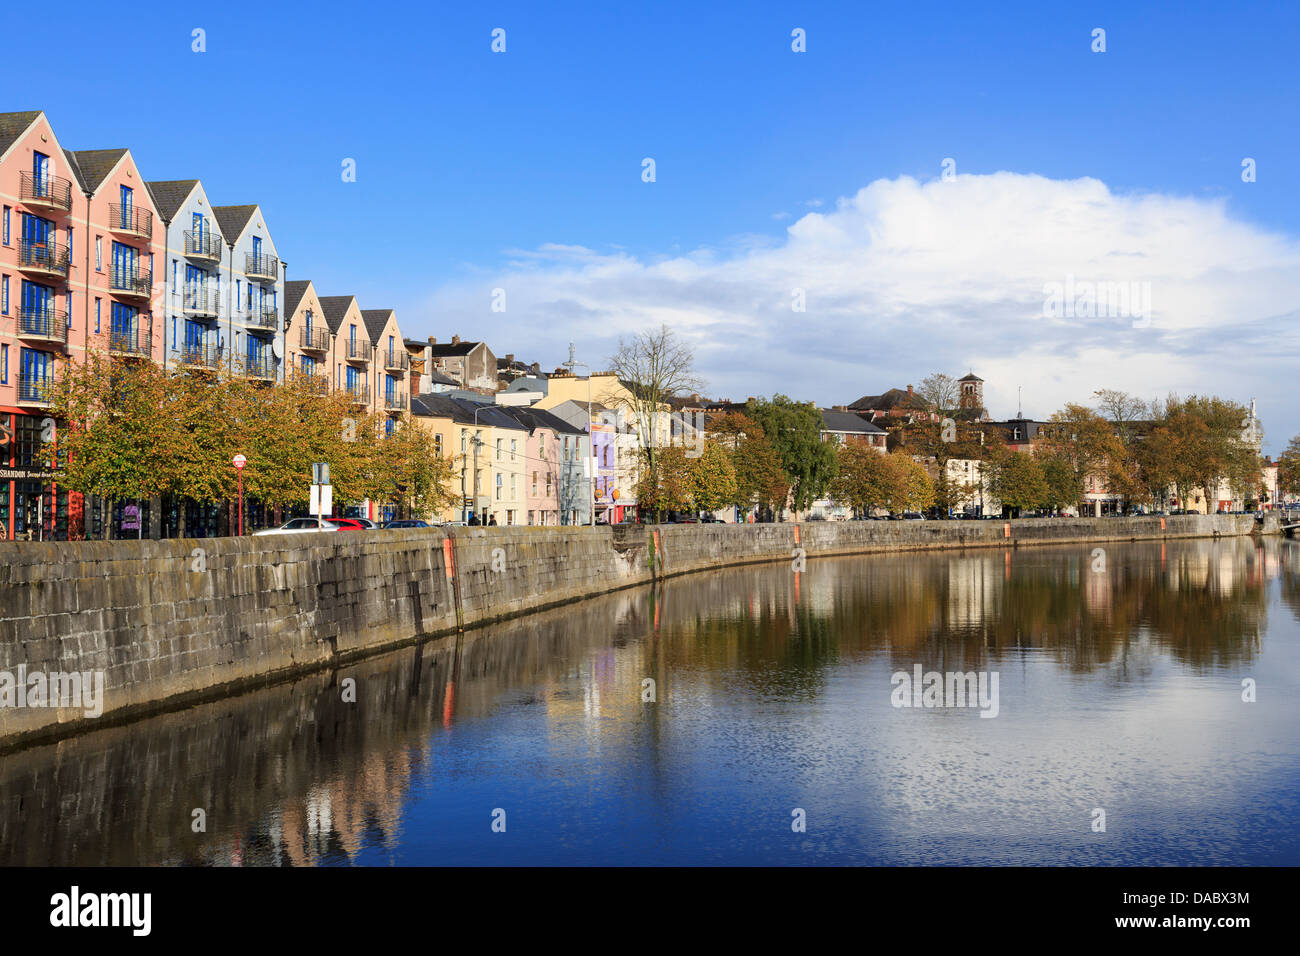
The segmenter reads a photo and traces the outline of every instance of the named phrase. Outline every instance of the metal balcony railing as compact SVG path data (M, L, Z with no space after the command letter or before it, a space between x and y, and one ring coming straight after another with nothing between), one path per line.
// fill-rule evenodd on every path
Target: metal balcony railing
M370 346L368 342L357 340L349 340L345 345L345 356L348 361L359 362L368 362L370 357Z
M349 403L357 405L369 405L369 397L368 386L364 385L354 385L346 389L349 396Z
M318 329L309 330L304 328L301 332L300 341L300 348L305 351L320 352L327 352L329 348L329 335L326 331Z
M20 373L18 380L18 402L25 404L50 404L53 382L49 379L34 378Z
M135 269L117 267L112 269L110 279L110 287L113 292L126 296L148 298L151 292L152 280L151 274Z
M18 313L18 330L21 337L47 340L66 344L68 335L68 312L48 307L37 308L19 308Z
M19 244L19 267L27 271L38 271L49 275L66 278L69 270L69 253L68 246L54 242L41 242L29 240L21 240Z
M248 377L257 379L270 380L276 378L275 366L269 354L260 356L244 356L240 363L240 370Z
M405 371L409 370L410 364L410 358L409 353L402 351L389 351L384 354L384 367L386 370Z
M220 260L222 256L222 241L218 235L208 232L197 234L187 231L184 235L184 245L185 255L192 258L211 260Z
M181 365L212 369L219 368L223 352L217 345L205 343L190 343L183 346L180 353L179 361Z
M49 175L39 177L32 173L23 172L20 178L20 200L27 205L66 211L71 210L71 181L65 178Z
M128 234L144 238L150 238L152 233L153 215L151 211L137 207L133 205L110 204L110 229L115 232Z
M384 406L386 411L404 411L408 409L409 405L409 399L407 395L397 392L385 395Z
M255 308L248 320L248 324L267 330L276 330L278 322L278 308L267 306L259 309Z
M202 289L192 290L188 289L183 291L182 309L185 314L193 316L217 316L219 312L219 298L216 292Z
M150 357L152 349L152 341L151 328L146 325L111 330L109 338L109 348L111 353L129 357Z
M279 262L277 257L264 254L257 255L247 252L245 274L250 278L273 281L279 277Z

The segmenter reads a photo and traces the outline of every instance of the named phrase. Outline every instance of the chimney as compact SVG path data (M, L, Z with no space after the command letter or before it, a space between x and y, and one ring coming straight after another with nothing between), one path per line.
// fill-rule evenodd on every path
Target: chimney
M436 345L437 343L436 337L432 336L428 336L428 341L429 345Z
M452 335L451 345L456 345L460 344L460 339L459 335ZM909 386L909 394L911 390L911 386Z
M907 386L907 392L910 397L914 395L913 385L909 384Z

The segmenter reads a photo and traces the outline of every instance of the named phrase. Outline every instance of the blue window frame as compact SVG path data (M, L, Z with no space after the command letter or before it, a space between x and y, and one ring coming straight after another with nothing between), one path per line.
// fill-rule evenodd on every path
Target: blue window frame
M71 330L72 324L72 318L73 312L72 299L73 293L70 291L66 293L66 327Z
M120 189L121 210L120 214L121 218L120 227L125 228L131 227L133 218L133 189L121 184Z
M0 384L8 384L9 364L9 344L0 345Z
M313 313L310 309L305 312L305 321L306 336L309 342L311 338L313 319Z
M53 356L49 353L32 349L22 348L20 355L20 377L27 382L37 382L46 383L50 380L53 362Z
M36 312L48 312L54 305L54 289L24 280L22 287L22 310Z
M54 222L39 217L24 213L22 217L22 237L24 242L39 244L48 243L53 239L56 233Z
M396 390L396 379L391 375L385 375L385 399L390 402L394 399Z
M193 350L203 347L205 336L205 331L203 326L199 323L192 320L186 320L184 330L185 334L184 338L184 342L186 350Z
M45 154L33 150L33 172L34 184L37 196L44 196L52 187L50 180L49 157Z
M10 236L11 206L3 206L3 245L10 245Z
M192 235L196 241L201 240L204 234L204 229L205 221L203 215L196 212L192 214Z
M113 339L130 341L133 339L137 324L138 309L118 302L112 302L110 315L111 327L110 333Z
M95 333L98 334L101 332L101 300L98 296L95 300Z
M4 276L0 278L0 314L9 315L9 276Z
M349 391L355 390L361 384L361 380L356 369L348 365L345 369L345 382L346 386Z
M134 277L137 273L138 250L134 247L115 241L112 248L112 264L114 277L125 284L125 277Z

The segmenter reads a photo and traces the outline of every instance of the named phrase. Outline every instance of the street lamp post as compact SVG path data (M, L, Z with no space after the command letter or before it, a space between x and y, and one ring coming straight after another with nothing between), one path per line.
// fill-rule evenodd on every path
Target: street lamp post
M473 422L474 432L471 439L474 447L473 460L473 477L471 488L472 507L477 510L479 485L478 478L478 456L480 441L478 431L477 415L484 409L481 404L474 410ZM486 521L480 518L482 524L486 525Z

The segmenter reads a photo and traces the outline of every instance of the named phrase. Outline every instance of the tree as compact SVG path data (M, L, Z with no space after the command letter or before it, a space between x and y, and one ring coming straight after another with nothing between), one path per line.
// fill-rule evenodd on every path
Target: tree
M933 373L923 379L915 392L923 400L930 411L942 415L954 412L959 405L959 387L956 380L944 373Z
M997 454L990 463L990 485L993 495L1000 500L1004 509L1017 511L1043 506L1049 497L1049 491L1041 468L1030 454L1007 451Z
M1278 488L1280 493L1286 495L1300 495L1300 435L1292 438L1278 459Z
M760 425L775 451L788 480L795 509L802 510L822 496L835 472L836 458L835 445L822 441L821 435L823 423L820 410L812 403L800 403L778 393L771 400L759 399L746 406L746 414Z
M636 429L648 472L655 473L656 460L660 452L660 418L670 410L670 400L678 395L701 391L703 384L693 371L693 351L666 325L661 325L659 329L643 331L626 340L620 338L618 349L609 361L609 366L623 385L624 389L604 398L608 402L623 408Z
M920 511L930 507L934 500L934 489L933 482L923 466L908 455L901 453L891 453L885 457L893 474L894 496L891 501L894 510L911 510Z
M832 499L859 512L868 514L900 496L897 486L898 471L892 467L887 457L864 443L849 442L839 447L837 453L837 473L830 483L829 492Z
M1113 423L1122 442L1126 445L1134 438L1134 423L1151 415L1151 405L1138 397L1117 389L1098 389L1092 393L1098 411Z
M460 499L459 490L453 487L453 479L458 473L453 458L440 456L433 433L415 425L407 418L397 425L391 436L373 446L378 460L375 466L390 489L389 496L400 505L402 514L417 517L435 516Z
M661 449L641 472L637 485L637 498L639 506L655 513L657 521L661 521L664 512L685 510L690 504L693 490L693 481L685 449L678 446L670 446Z
M1067 404L1063 409L1054 413L1040 431L1037 452L1044 460L1053 459L1062 463L1071 470L1073 478L1073 487L1068 501L1079 501L1083 495L1085 480L1090 476L1105 478L1111 471L1113 465L1124 458L1124 449L1111 423L1087 407L1076 404ZM1065 493L1062 487L1057 494Z
M737 491L736 473L729 452L719 445L708 442L698 457L687 459L691 482L691 498L697 510L713 512L733 502Z
M1068 462L1060 458L1048 457L1039 462L1044 481L1046 493L1042 503L1053 511L1058 512L1067 507L1076 505L1080 500L1080 490L1077 485L1074 471Z

